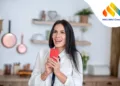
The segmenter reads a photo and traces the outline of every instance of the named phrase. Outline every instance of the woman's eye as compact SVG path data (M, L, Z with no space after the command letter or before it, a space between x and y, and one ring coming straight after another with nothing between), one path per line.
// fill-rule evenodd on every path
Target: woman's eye
M66 32L61 32L63 34Z
M57 33L57 31L53 31L53 33Z

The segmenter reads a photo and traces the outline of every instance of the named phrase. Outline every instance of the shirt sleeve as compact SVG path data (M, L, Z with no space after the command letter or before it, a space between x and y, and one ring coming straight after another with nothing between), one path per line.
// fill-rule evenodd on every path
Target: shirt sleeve
M79 73L73 66L73 72L71 76L67 76L67 79L65 83L64 82L64 86L84 86L82 85L83 83L83 70L82 61L80 53L77 53L78 61L79 61L78 64L79 69L78 67L79 71Z
M41 54L44 54L41 50L37 55L36 61L34 67L34 69L29 80L28 85L31 86L49 86L51 82L51 77L49 76L47 77L45 81L44 82L41 78L41 74L43 73L43 71L42 67L44 67L44 63L42 62L46 62L44 60L44 56L43 58ZM41 58L42 58L42 59L41 60Z

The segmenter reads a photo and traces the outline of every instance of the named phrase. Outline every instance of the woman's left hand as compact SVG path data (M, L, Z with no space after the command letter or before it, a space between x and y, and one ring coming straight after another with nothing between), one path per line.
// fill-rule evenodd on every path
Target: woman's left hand
M51 63L54 70L54 72L55 74L60 73L60 65L59 58L55 57L52 58L54 59L50 58L49 61Z

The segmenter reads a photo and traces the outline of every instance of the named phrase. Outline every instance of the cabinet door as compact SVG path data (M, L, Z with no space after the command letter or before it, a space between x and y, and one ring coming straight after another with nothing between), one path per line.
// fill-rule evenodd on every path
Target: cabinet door
M83 86L95 86L96 83L94 82L83 82Z
M99 82L98 81L97 86L117 86L117 82Z

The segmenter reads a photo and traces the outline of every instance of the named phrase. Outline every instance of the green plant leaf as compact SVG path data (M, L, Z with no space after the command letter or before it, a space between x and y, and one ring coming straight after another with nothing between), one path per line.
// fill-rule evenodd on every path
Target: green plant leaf
M75 15L85 15L89 16L94 13L92 11L90 8L85 8L81 10L76 13Z

